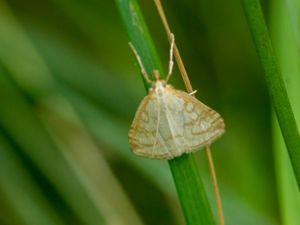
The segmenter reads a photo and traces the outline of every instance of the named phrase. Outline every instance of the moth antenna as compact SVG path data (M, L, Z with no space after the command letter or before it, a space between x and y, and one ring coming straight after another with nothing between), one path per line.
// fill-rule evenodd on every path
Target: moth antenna
M151 84L152 82L149 78L149 76L146 71L141 59L136 49L132 43L130 42L129 41L129 45L133 52L137 60L141 70L141 72L147 82Z
M166 78L166 82L168 81L172 73L173 69L174 62L173 59L173 53L175 42L175 38L173 33L170 33L171 44L170 51L169 67L168 73Z

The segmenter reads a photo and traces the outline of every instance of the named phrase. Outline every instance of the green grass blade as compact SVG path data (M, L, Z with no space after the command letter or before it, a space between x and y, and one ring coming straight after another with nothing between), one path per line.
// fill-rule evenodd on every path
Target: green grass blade
M292 107L295 113L295 117L298 125L300 124L300 104L299 100L300 80L300 65L299 42L295 24L298 24L291 19L296 18L292 15L288 15L294 12L300 12L300 4L297 6L296 2L280 0L282 1L272 1L271 16L271 27L274 44L274 47L278 56L279 63L291 102ZM300 224L300 219L299 215L300 207L300 193L298 189L295 177L291 166L283 139L279 129L278 123L274 119L274 156L277 179L279 201L282 221L282 225L295 225Z
M142 225L144 224L139 217L110 167L100 148L81 123L71 104L65 104L65 98L57 97L48 102L45 102L44 107L39 110L39 114L50 133L53 138L62 151L62 153L73 169L74 172L85 188L90 197L98 208L103 212L103 216L107 223L114 223L121 220L123 225Z
M169 161L169 163L173 176L176 186L178 194L180 200L187 224L214 224L214 221L211 215L211 210L205 193L200 174L199 175L199 170L196 164L198 163L196 159L192 154L187 154Z
M275 171L276 171L278 191L278 197L280 210L280 214L282 222L281 225L296 225L300 224L299 212L300 210L300 195L299 191L291 163L288 156L282 135L281 136L279 125L274 115L273 122L274 151Z
M195 164L196 162L193 155L189 154L169 161L169 163L177 189L178 194L187 224L206 224L204 225L214 224L214 220L208 202L198 169ZM116 0L117 5L121 14L124 23L129 35L130 39L135 47L136 47L142 60L145 64L146 69L150 75L154 69L160 69L159 60L155 52L150 36L148 32L139 8L137 2L133 0Z
M4 99L9 99L9 101L2 101L0 109L0 122L1 126L20 147L25 155L28 157L53 185L58 191L67 203L74 211L84 224L98 224L103 221L102 216L99 211L91 201L82 185L75 175L51 138L26 100L6 76L2 73L0 77L0 96Z
M280 127L290 158L298 184L300 188L300 140L297 126L285 86L278 66L269 35L267 27L264 20L260 4L258 0L241 0L247 20L254 42L259 59L264 70L265 78L270 96Z
M37 184L32 178L18 156L14 153L14 149L9 145L4 136L0 133L0 192L4 194L6 200L14 214L9 216L18 217L21 221L17 224L29 224L52 225L62 225L64 223L49 203L47 198L43 195ZM4 204L2 200L0 204Z
M141 224L132 207L125 206L126 210L116 209L122 206L117 200L120 189L115 190L115 194L107 195L109 191L102 191L106 197L115 196L114 202L107 199L108 204L104 203L103 199L99 199L98 193L99 189L94 188L93 183L97 180L92 178L90 184L86 179L81 179L82 169L72 159L65 157L63 150L51 138L36 116L34 111L18 91L9 81L9 79L5 80L5 75L0 80L0 85L2 85L1 94L12 101L6 101L0 108L1 120L4 119L3 126L10 134L22 147L28 157L33 159L33 161L45 176L50 180L60 193L69 206L75 211L76 215L81 219L83 224L98 224L108 220L113 221L118 215L118 220L128 224ZM39 105L40 102L46 102L44 96L37 93L46 91L48 98L61 97L61 102L66 102L64 98L59 94L60 85L53 80L50 70L46 67L44 62L31 43L31 41L18 23L14 18L12 13L8 7L3 7L2 20L3 26L1 27L4 31L0 37L0 47L4 43L10 54L6 51L0 52L0 59L11 72L6 74L11 76L14 81L19 84L23 92L29 95L33 94L38 106L42 108L43 104ZM17 56L23 55L29 65L35 65L35 70L39 71L36 77L32 76L34 74L21 70L14 71L14 64L22 63ZM9 112L13 107L8 105L15 103L17 109L11 115ZM103 210L113 203L119 207L110 207L112 210L108 212ZM38 77L43 77L47 82L41 83L36 81ZM17 39L19 46L15 48L14 41ZM18 126L26 128L26 134L22 135L23 129ZM17 114L22 112L22 117L14 118ZM22 80L28 75L26 85ZM30 138L30 133L35 133L34 138ZM107 174L106 179L106 185L109 185ZM102 217L102 211L107 212ZM16 26L10 26L13 22ZM40 151L35 148L44 149ZM111 188L108 190L112 191L115 189ZM88 151L81 151L84 154ZM56 91L51 93L51 89ZM27 121L30 125L26 126ZM114 188L118 185L112 185ZM85 159L83 155L82 159ZM116 210L116 213L112 211Z
M66 161L40 121L24 95L22 94L33 95L41 97L46 92L51 90L55 92L57 91L50 73L45 64L33 47L30 40L18 22L13 13L4 1L0 1L0 24L0 44L1 48L0 55L0 62L5 70L0 77L0 95L2 99L0 109L0 123L3 128L9 135L20 147L23 152L49 181L52 183L63 199L74 211L83 224L97 224L103 220L101 213L86 193L86 191ZM21 92L11 81L11 79L18 83L22 90ZM27 65L35 65L33 67Z

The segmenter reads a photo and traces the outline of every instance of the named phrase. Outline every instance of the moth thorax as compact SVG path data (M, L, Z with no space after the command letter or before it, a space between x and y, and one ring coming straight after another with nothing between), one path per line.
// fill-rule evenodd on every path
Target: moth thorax
M157 95L162 95L164 93L166 85L166 82L162 80L158 80L154 82L153 83L152 87L154 91Z

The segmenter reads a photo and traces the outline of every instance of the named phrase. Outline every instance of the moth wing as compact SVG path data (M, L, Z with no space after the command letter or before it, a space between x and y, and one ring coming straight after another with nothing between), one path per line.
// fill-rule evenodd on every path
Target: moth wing
M146 157L150 158L159 159L170 159L174 157L172 151L176 148L172 140L172 134L170 129L168 126L167 117L165 113L165 108L162 104L160 100L159 101L154 92L145 96L138 108L128 134L130 147L135 154Z
M129 141L132 151L136 154L150 158L161 159L170 159L181 155L184 153L194 152L202 147L209 145L224 133L224 122L221 116L213 110L185 92L177 90L168 85L162 95L158 97L153 93L146 96L141 103L137 111L133 122L129 131Z
M182 135L184 141L183 152L186 153L195 151L202 147L209 145L222 135L225 131L225 126L224 121L220 115L215 111L210 108L198 100L194 97L183 91L178 90L170 88L168 92L173 97L167 102L167 106L172 113L171 116L176 123L177 129L181 129L183 131ZM181 105L177 104L181 101Z

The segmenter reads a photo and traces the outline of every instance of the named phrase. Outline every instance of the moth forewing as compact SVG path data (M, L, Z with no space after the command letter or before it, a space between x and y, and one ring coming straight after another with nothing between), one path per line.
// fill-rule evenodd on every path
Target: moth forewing
M216 112L198 100L194 97L183 91L173 89L174 95L183 100L184 103L183 108L184 120L184 124L182 128L185 132L184 137L189 140L188 145L192 152L202 147L209 145L224 133L225 129L225 125L223 120L221 116Z

